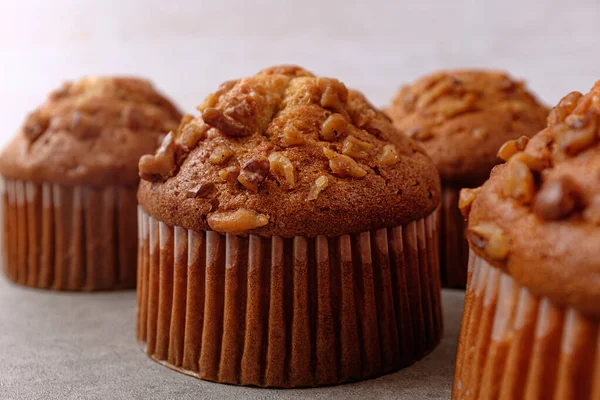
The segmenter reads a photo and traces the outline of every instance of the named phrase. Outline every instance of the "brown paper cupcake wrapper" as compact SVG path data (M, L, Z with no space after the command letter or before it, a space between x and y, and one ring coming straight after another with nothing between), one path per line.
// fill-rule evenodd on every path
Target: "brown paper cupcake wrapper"
M137 229L136 210L137 205L135 188L113 187L99 189L79 186L69 187L46 183L42 184L17 180L0 179L2 198L3 263L5 275L14 282L33 287L60 290L97 290L135 287L136 249L136 233Z
M171 227L149 216L140 208L140 231L138 281L138 339L152 358L169 367L202 379L233 384L279 387L328 385L381 375L411 364L432 350L442 337L442 323L435 214L405 226L331 238L242 237L209 232L198 233L178 227Z
M600 320L586 316L572 308L561 308L554 305L546 298L533 296L529 290L521 286L510 276L491 266L481 258L472 254L469 267L472 272L468 284L456 363L452 399L459 399L600 399Z
M441 277L442 287L464 289L467 281L467 271L469 256L469 251L468 244L464 236L465 226L465 220L458 207L458 202L460 189L454 187L444 186L442 189L442 201L440 211L440 253Z

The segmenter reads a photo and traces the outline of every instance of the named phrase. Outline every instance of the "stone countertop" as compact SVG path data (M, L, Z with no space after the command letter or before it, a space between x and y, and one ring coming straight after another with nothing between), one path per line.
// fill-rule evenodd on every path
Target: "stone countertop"
M135 291L92 293L60 293L26 288L14 285L0 278L0 398L4 400L39 399L178 399L346 399L449 399L464 292L449 290L443 292L445 319L445 335L440 345L429 355L412 366L398 372L379 378L356 383L315 389L292 389L276 390L233 386L202 381L173 371L151 360L142 352L135 339Z

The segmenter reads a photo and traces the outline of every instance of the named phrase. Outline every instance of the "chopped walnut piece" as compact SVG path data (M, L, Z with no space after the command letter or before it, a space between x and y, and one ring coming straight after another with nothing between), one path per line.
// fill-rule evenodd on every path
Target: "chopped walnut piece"
M583 218L588 221L596 225L600 226L600 195L596 195L592 200L587 206L583 212Z
M170 132L165 137L160 147L154 155L146 155L142 156L139 162L139 167L140 177L145 180L152 182L162 179L165 179L173 175L177 167L175 158L176 152L176 143L174 142L172 132Z
M520 161L511 159L506 165L507 173L504 178L502 190L503 194L507 197L511 197L524 204L529 204L533 199L535 189L534 182L534 178L532 172L526 164Z
M372 149L373 145L367 142L362 141L351 135L349 135L344 141L342 151L342 153L348 156L355 158L364 158L368 157L368 151Z
M346 102L348 97L348 91L345 85L336 79L330 78L317 78L317 84L322 93L320 103L322 107L333 110L337 112L343 112L343 106Z
M253 210L243 209L239 209L235 211L223 212L216 212L208 215L207 220L209 227L215 231L225 233L239 233L261 227L267 225L269 221L269 217L263 214L260 214Z
M426 141L434 137L434 135L432 131L421 126L414 128L407 132L407 135L412 138L419 141Z
M399 162L400 158L398 154L395 146L391 144L386 144L383 148L381 153L378 158L379 164L384 165L393 165Z
M508 256L509 248L509 243L503 230L497 225L493 223L483 223L476 226L468 228L466 232L466 235L471 244L477 248L482 250L486 255L495 260L504 260Z
M33 142L47 130L50 124L50 117L46 115L39 111L36 111L30 114L29 114L23 127L23 132L26 138L31 142Z
M522 151L515 154L511 157L509 161L517 161L523 163L533 171L540 172L549 167L550 167L550 160L545 158L540 158L524 151Z
M564 176L557 179L545 182L536 196L533 207L534 213L540 218L546 220L558 220L566 217L574 210L577 205L580 194L578 186L574 180L567 176Z
M337 153L336 152L326 148L323 148L324 153L329 160L329 165L333 173L339 176L344 177L362 178L367 175L367 171L360 166L357 162L348 156Z
M346 119L340 114L334 113L329 116L324 122L321 129L320 134L321 138L327 141L334 141L343 134L349 129L349 125Z
M430 89L421 94L417 99L415 105L417 109L421 109L433 103L439 98L444 95L452 91L455 86L455 83L453 79L443 79Z
M236 182L240 172L239 167L235 166L230 166L219 171L218 175L219 173L220 178L229 183L232 184Z
M316 200L321 192L327 187L329 183L329 179L326 175L322 175L314 181L311 185L311 187L308 195L307 200L310 201Z
M551 110L547 119L548 125L555 125L560 123L564 121L567 116L574 110L577 105L578 100L584 95L578 92L571 92L561 99L557 106Z
M597 118L596 114L592 112L588 112L585 116L571 115L566 118L564 122L554 127L553 131L556 142L563 151L568 155L573 156L586 149L596 140Z
M470 212L472 203L480 192L482 188L478 187L476 188L465 188L460 191L459 197L458 206L463 216L467 219Z
M275 174L284 177L288 185L293 188L295 185L295 168L291 161L286 156L279 152L273 152L268 157L270 164L270 171Z
M222 164L228 160L233 154L233 150L229 146L221 145L215 148L210 155L209 160L212 164L218 164L216 165Z
M211 182L205 182L197 185L191 189L186 192L186 197L191 198L202 198L209 199L215 197L217 193L217 190L215 184Z
M527 145L529 141L529 138L525 136L521 136L520 138L514 140L510 140L503 144L497 153L497 157L505 161L507 161L514 155L519 152L524 150Z
M467 93L463 98L459 99L452 99L441 104L439 110L441 116L445 118L451 118L457 115L471 110L473 107L477 98L477 96L473 93Z
M189 114L185 114L180 121L180 122L174 136L175 136L176 141L181 136L186 125L190 123L194 117L193 116Z
M227 92L233 88L237 82L237 80L231 80L222 83L218 88L216 92L209 94L203 102L203 103L197 106L196 109L201 112L210 107L214 107L217 103L220 97Z
M184 146L190 149L192 149L196 147L199 141L203 139L210 128L211 127L202 121L194 121L185 125L182 130L181 134L179 138L179 142Z
M243 165L240 173L237 178L240 183L249 190L256 193L258 192L258 187L267 176L270 168L270 163L268 159L264 158L257 158L255 159L251 159Z
M210 126L219 130L228 136L237 137L249 136L251 133L247 127L241 123L226 115L218 109L209 107L203 111L202 116L203 121Z
M478 127L480 128L476 128L471 131L472 136L476 138L477 139L483 139L487 138L488 133L486 128Z
M304 143L305 139L301 132L293 125L288 125L284 130L282 135L282 139L283 145L288 146L295 146Z

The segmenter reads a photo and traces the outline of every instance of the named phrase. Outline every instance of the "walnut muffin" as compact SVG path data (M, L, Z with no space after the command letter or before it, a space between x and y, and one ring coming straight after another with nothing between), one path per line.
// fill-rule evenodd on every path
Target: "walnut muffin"
M419 142L432 158L440 173L442 180L442 196L440 236L441 275L443 287L464 288L467 277L468 247L464 237L464 220L458 209L458 191L464 187L471 188L482 184L488 178L492 167L501 161L495 156L499 148L505 141L525 136L531 136L543 129L548 110L527 91L522 81L516 81L503 72L480 70L439 71L423 77L411 84L401 88L387 111L398 128Z
M171 103L155 91L148 81L129 78L87 77L75 83L65 83L61 88L50 94L46 102L30 114L9 144L3 149L0 160L3 226L4 272L10 280L27 286L60 290L89 290L135 287L137 238L136 195L138 180L137 166L140 157L156 149L165 133L177 127L181 115Z
M439 177L431 160L415 142L397 132L389 120L360 94L333 78L318 78L300 67L280 66L265 70L252 77L225 82L199 106L200 117L184 116L178 130L169 134L156 154L141 158L139 168L143 180L138 193L140 220L138 307L138 339L152 358L172 368L203 379L234 384L279 387L327 385L376 376L399 369L423 357L439 342L442 331L435 214L440 198Z
M461 191L462 210L468 218L467 235L471 249L470 268L472 272L468 285L454 381L453 398L560 399L600 399L600 80L587 95L572 92L562 99L549 115L547 128L529 140L509 141L501 148L499 155L508 162L495 168L489 180L480 188Z

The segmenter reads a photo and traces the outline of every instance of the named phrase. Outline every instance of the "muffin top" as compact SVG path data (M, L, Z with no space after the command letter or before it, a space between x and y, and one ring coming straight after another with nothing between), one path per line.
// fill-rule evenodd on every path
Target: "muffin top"
M548 127L528 141L524 138L508 142L499 150L499 155L508 162L494 169L489 180L480 188L462 190L460 200L461 211L469 218L467 237L473 250L492 264L501 268L534 293L548 297L558 304L575 307L584 312L600 317L600 80L587 95L575 92L564 97L548 116Z
M45 103L30 114L0 156L0 173L8 178L40 182L48 182L69 185L90 185L95 186L118 185L136 185L139 180L137 167L140 156L155 151L165 133L177 127L181 116L177 109L165 98L155 91L149 82L141 79L104 77L86 77L75 83L66 83L59 89L51 93Z
M412 84L401 88L387 111L398 128L405 133L421 143L436 165L445 184L463 187L480 185L487 179L493 166L500 162L496 156L498 149L505 141L523 136L531 136L544 128L548 110L535 99L525 88L523 82L514 80L505 73L493 71L461 70L463 71L442 71L422 77Z
M168 134L156 154L143 157L140 161L140 174L143 179L137 198L147 212L166 223L197 231L210 230L226 233L289 237L300 236L336 236L403 224L426 216L437 207L440 197L439 177L431 160L414 141L398 133L387 117L371 105L362 95L335 79L319 78L299 67L277 66L263 71L252 77L225 82L199 106L200 117L184 116L178 130Z

